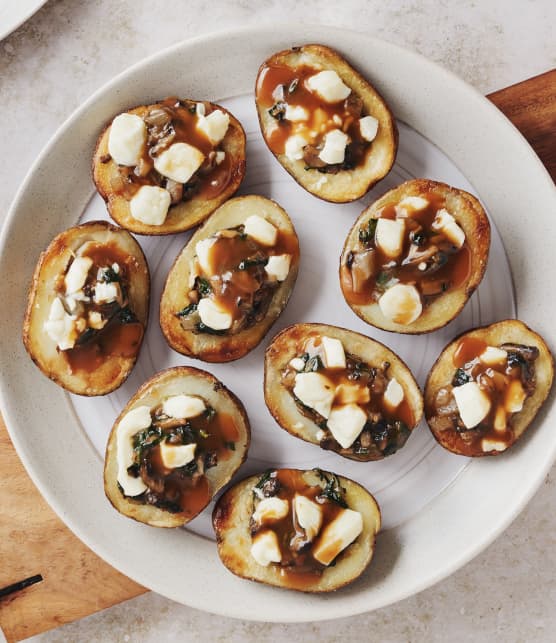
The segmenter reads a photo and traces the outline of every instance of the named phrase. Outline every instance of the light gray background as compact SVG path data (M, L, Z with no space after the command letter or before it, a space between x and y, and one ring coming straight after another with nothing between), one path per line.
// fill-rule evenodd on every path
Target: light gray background
M554 31L556 4L550 0L478 0L413 2L406 0L361 0L346 2L275 0L257 0L196 2L181 0L51 0L22 27L0 43L0 93L3 108L0 123L0 140L3 151L0 162L0 221L4 217L17 188L38 152L66 117L97 88L135 62L178 41L207 32L237 26L299 21L356 29L416 50L452 70L485 94L556 66ZM301 625L265 625L218 617L180 606L152 593L32 639L36 641L243 641L250 643L272 641L464 641L553 641L556 628L556 482L555 468L524 512L500 538L470 564L440 584L394 606L354 618Z

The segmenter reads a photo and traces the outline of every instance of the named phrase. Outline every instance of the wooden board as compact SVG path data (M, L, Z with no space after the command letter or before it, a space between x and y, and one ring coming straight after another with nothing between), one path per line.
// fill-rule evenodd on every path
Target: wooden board
M140 594L146 590L119 573L96 556L69 531L48 506L27 475L11 443L0 417L0 582L2 587L39 573L43 575L44 581L0 601L0 624L10 643L75 620ZM529 141L547 167L552 177L556 178L556 69L542 75L492 94L488 97L515 123Z

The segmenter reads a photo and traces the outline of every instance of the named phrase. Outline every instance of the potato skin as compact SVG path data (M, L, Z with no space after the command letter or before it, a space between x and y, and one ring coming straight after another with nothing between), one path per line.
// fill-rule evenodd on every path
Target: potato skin
M349 508L359 511L363 517L363 530L359 537L339 556L335 565L326 569L317 582L297 584L290 577L281 575L278 567L272 565L265 567L258 564L250 554L251 538L249 527L249 522L252 510L252 488L260 478L260 474L247 478L228 489L218 501L213 512L213 526L215 531L219 556L226 567L237 576L269 585L310 593L324 593L336 590L354 581L363 573L370 563L374 552L375 537L381 526L381 516L379 507L372 495L358 483L342 476L338 476L342 485L346 490L345 498ZM311 485L320 483L318 477L313 471L304 471L304 478Z
M278 228L292 234L297 242L297 236L291 220L285 211L273 201L257 195L235 197L224 204L195 232L176 259L168 275L161 299L160 310L160 326L168 344L179 353L208 362L227 362L241 358L257 346L287 305L297 277L299 262L299 249L292 259L288 277L278 286L264 319L256 324L233 335L223 335L197 334L183 329L175 313L189 304L186 296L190 270L190 262L194 257L196 243L223 229L233 227L242 223L250 214L258 214L265 217Z
M315 333L339 339L347 352L359 357L368 364L380 365L385 360L391 363L389 371L403 385L414 417L414 424L408 429L413 430L420 422L423 412L423 396L409 368L395 353L379 342L356 332L330 325L310 323L303 323L287 327L274 338L265 353L264 385L265 401L270 412L278 424L293 436L319 446L316 435L320 427L300 412L291 394L281 383L281 373L291 359L297 355L297 346ZM343 457L362 462L384 459L373 454L348 454L337 451Z
M152 505L140 504L129 499L121 493L117 480L117 461L116 438L117 428L121 420L129 411L138 406L145 405L155 406L162 397L183 393L199 395L209 402L215 410L231 414L240 432L240 437L230 458L207 470L205 474L209 481L211 498L228 482L246 459L250 441L250 424L242 402L216 378L208 372L192 367L180 366L164 370L156 374L142 385L120 413L113 426L108 439L105 456L104 477L104 488L106 496L115 509L127 517L155 527L176 527L184 525L197 516L187 516L183 513L173 513Z
M365 111L379 120L379 131L376 138L370 146L363 165L334 174L327 174L327 181L322 185L319 181L323 175L316 171L306 171L304 160L292 161L283 154L276 154L269 148L286 171L304 188L312 194L326 201L338 203L350 202L362 197L379 181L389 173L394 163L398 145L398 131L394 117L389 107L374 87L335 50L320 44L308 44L274 54L261 65L257 78L257 83L264 66L271 64L279 64L294 67L304 63L336 71L344 83L363 100ZM257 102L257 111L262 134L267 144L269 126L276 121Z
M554 376L554 359L543 338L519 320L509 319L462 333L446 346L442 351L429 372L425 387L425 416L431 432L439 444L453 453L470 457L495 456L503 454L520 438L534 419L550 392ZM505 451L493 451L471 450L467 444L461 440L455 430L435 431L428 421L434 416L434 399L438 390L451 383L455 370L453 363L453 356L460 340L465 337L471 337L482 340L493 346L498 346L504 343L514 343L535 346L539 349L539 356L535 362L536 387L534 393L525 400L522 411L513 416L512 426L514 438Z
M124 228L132 232L145 235L165 235L186 231L202 222L220 205L232 196L238 189L245 175L246 166L245 155L246 136L241 123L224 107L204 101L214 109L218 109L228 114L230 118L230 124L222 143L223 150L233 158L230 183L222 192L213 198L206 200L197 195L170 208L165 222L159 226L147 225L131 216L129 202L122 196L115 194L111 186L111 179L118 174L117 164L111 159L106 163L102 163L100 159L108 153L108 139L112 120L105 125L97 141L92 161L92 176L97 190L106 203L108 211L113 220ZM149 105L143 105L127 109L127 113L143 116L155 103Z
M425 179L415 179L406 182L386 193L361 213L348 234L340 260L340 283L341 281L341 268L344 264L348 255L357 245L359 228L382 208L390 204L399 202L405 196L424 196L431 191L445 198L447 208L464 231L471 253L471 265L469 277L461 286L439 296L424 309L420 317L410 325L402 325L385 318L377 303L362 305L352 304L346 301L350 307L363 321L382 330L406 334L421 334L438 330L454 319L461 311L482 280L487 266L491 239L490 226L487 216L480 202L471 194L446 184Z
M87 396L106 395L121 386L134 367L140 348L133 357L110 356L99 368L90 373L82 371L72 374L63 355L57 351L55 343L43 332L43 325L48 316L54 293L53 286L58 275L64 272L73 251L87 241L116 242L119 248L125 251L134 259L128 267L130 274L129 296L131 308L146 331L149 310L150 276L147 261L139 244L128 232L103 221L92 221L66 230L56 236L39 258L31 283L23 326L23 343L31 358L42 372L56 383L72 393Z

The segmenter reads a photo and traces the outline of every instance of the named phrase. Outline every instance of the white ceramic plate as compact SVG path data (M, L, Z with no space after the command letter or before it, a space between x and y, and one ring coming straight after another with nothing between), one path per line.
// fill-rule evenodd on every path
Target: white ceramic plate
M273 621L310 621L365 612L403 598L447 576L487 546L521 510L542 480L556 453L554 411L550 400L533 429L505 457L468 462L437 447L425 426L418 428L402 451L380 463L351 463L292 438L275 425L262 402L262 354L273 333L291 322L308 320L340 324L383 340L408 361L421 383L442 346L461 330L515 314L511 279L502 244L495 229L490 263L485 280L460 317L442 331L415 339L382 333L364 325L344 304L337 281L337 262L343 240L352 221L373 196L414 175L443 180L477 193L502 234L514 272L519 316L550 340L549 324L555 313L549 275L556 273L556 255L550 246L556 235L554 187L541 164L521 136L490 103L458 79L415 54L356 33L319 27L286 27L241 30L200 38L177 46L139 64L98 92L68 120L38 159L17 196L5 226L0 247L0 354L2 358L1 389L5 416L13 440L32 478L59 515L93 550L130 577L164 595L190 606L240 618ZM235 578L219 562L210 531L208 510L186 529L158 530L126 520L111 508L103 495L101 455L113 418L141 382L161 367L192 362L170 351L157 328L158 298L167 270L188 236L141 240L153 272L151 323L139 362L128 382L117 392L105 398L90 400L67 395L40 374L25 354L20 339L25 292L38 255L56 233L84 218L106 217L102 202L93 193L89 165L95 139L106 120L127 107L173 94L222 102L240 118L248 134L248 173L241 192L258 192L278 200L291 214L300 236L302 255L300 276L288 309L260 347L238 363L209 366L246 404L253 428L253 445L243 475L270 465L321 466L341 472L367 485L383 506L386 530L380 536L372 565L360 580L335 595L313 597L269 588ZM279 166L261 142L251 100L257 66L274 51L304 42L322 42L340 50L385 95L400 123L400 153L393 173L362 201L351 205L329 205L305 193ZM535 226L523 216L534 211Z
M0 0L0 41L4 38L18 28L44 5L47 0Z

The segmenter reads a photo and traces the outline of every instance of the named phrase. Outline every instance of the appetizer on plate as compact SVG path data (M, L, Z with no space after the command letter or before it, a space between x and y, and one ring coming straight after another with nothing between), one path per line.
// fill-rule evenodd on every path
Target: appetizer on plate
M73 227L59 234L41 255L33 276L24 323L23 340L28 353L44 374L61 386L74 393L90 396L107 394L120 386L132 370L142 342L148 318L150 283L148 266L141 247L128 232L103 221L95 221Z
M393 165L397 150L397 128L391 111L374 87L352 67L336 51L321 45L305 45L276 53L263 63L259 71L256 84L256 103L262 134L271 152L300 185L311 193L325 200L335 202L348 202L362 197L371 187L388 174Z
M236 192L245 174L245 135L241 124L225 108L209 102L180 99L172 97L153 104L136 107L118 115L110 122L99 137L93 159L93 178L98 191L106 202L111 217L124 228L136 233L154 235L175 233L190 229L205 219L221 204Z
M245 460L250 440L250 427L243 404L224 385L208 372L189 367L174 367L158 373L144 384L130 400L117 419L110 433L106 451L104 475L105 492L112 505L123 515L156 527L174 527L184 525L198 515L207 505L220 488L226 484Z
M294 436L350 459L361 461L380 460L402 448L422 417L423 401L421 393L410 370L397 355L380 343L358 333L337 327L321 324L297 324L287 328L276 336L266 351L264 383L265 401L271 413L279 425Z
M340 260L340 278L342 291L347 303L358 316L371 325L389 331L411 334L430 332L444 326L457 316L482 279L487 265L490 243L490 226L486 213L477 199L467 192L431 180L417 179L408 181L388 192L363 211L348 234Z
M429 374L425 389L425 410L427 422L436 440L449 451L466 456L498 455L513 445L525 431L536 415L551 389L554 371L552 355L543 339L519 320L506 320L465 333L449 344L441 353Z
M176 260L168 276L160 303L160 322L162 330L170 346L180 353L209 362L225 362L241 358L259 343L286 306L296 280L299 261L299 243L293 224L284 210L274 202L261 196L252 195L235 198L222 205L200 229L195 232Z
M246 479L229 489L218 501L213 512L213 521L220 558L229 570L240 577L276 586L308 592L328 592L344 586L358 578L370 563L373 554L375 537L381 526L380 510L373 496L364 488L350 479L317 469L306 471L291 469L275 469Z

